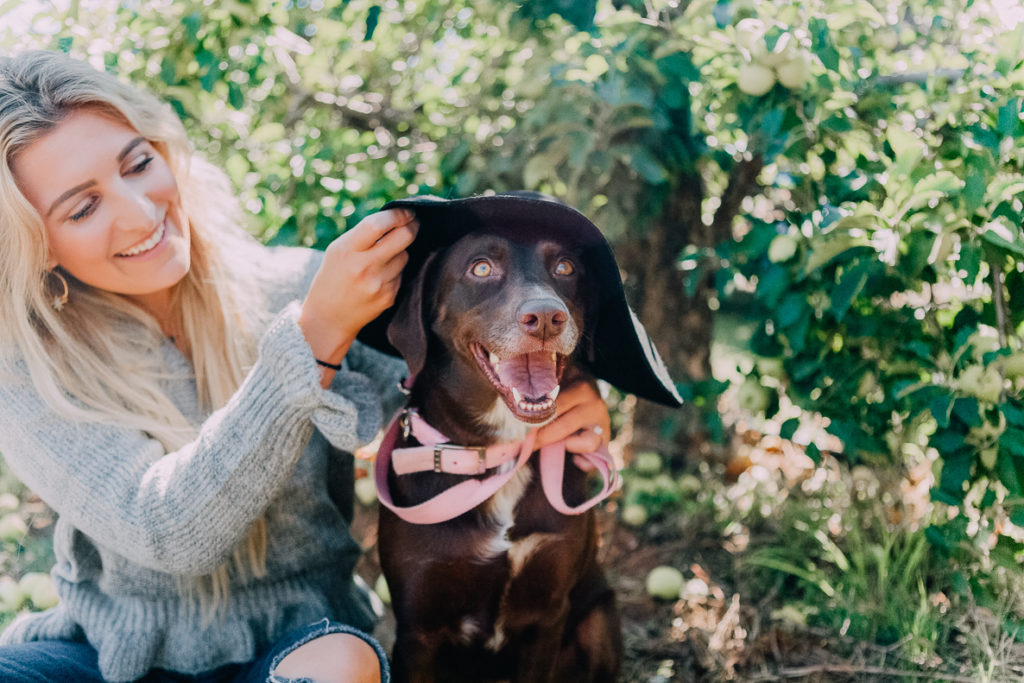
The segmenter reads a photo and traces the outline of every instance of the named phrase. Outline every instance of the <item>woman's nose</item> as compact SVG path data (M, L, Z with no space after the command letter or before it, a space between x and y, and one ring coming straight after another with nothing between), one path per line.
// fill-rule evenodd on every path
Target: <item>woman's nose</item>
M118 189L116 202L119 227L126 230L143 228L150 229L155 225L159 217L159 211L156 203L146 190L145 186L139 183L122 180Z

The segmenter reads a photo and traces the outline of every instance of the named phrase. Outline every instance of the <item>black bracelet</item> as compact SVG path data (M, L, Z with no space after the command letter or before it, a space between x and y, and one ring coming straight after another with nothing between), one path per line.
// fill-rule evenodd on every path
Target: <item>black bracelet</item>
M333 364L319 359L315 359L316 363L319 365L337 372L341 370L342 364Z

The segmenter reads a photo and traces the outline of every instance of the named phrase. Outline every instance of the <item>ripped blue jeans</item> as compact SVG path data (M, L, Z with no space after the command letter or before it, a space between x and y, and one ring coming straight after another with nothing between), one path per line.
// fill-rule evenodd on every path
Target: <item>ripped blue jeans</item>
M347 633L359 637L372 646L380 662L382 683L391 681L386 656L380 644L369 635L350 626L325 619L289 632L253 661L240 664L230 664L208 672L193 675L154 669L141 679L141 683L313 683L311 679L298 679L276 676L273 672L285 657L299 647L318 637L334 633ZM88 643L65 641L36 641L0 648L0 681L7 683L51 683L55 681L74 681L78 683L102 683L103 679L99 671L96 652Z

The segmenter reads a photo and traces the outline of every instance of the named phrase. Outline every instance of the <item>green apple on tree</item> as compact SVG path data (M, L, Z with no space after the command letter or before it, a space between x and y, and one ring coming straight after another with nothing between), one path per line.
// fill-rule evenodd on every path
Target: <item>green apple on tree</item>
M776 72L778 80L783 86L791 90L801 90L807 83L810 76L810 57L808 53L804 51L800 51L796 55L780 64L776 68Z
M775 84L776 80L775 72L770 68L757 63L743 63L740 67L737 82L739 89L744 93L753 96L761 96L770 91Z

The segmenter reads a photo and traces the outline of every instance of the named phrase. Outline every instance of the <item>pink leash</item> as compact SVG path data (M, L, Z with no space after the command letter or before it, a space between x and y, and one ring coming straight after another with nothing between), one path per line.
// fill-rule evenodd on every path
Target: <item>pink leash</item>
M431 427L414 411L404 411L393 419L384 436L374 464L374 474L379 501L404 520L416 524L435 524L455 518L482 503L499 490L531 458L537 430L533 428L521 443L512 443L486 447L465 447L448 444L448 439ZM565 515L580 514L606 498L619 487L620 477L607 448L603 446L596 452L576 455L574 460L581 469L597 469L604 482L601 491L580 505L571 507L566 504L562 494L565 460L565 445L563 440L540 449L540 467L542 488L549 502L555 510ZM466 480L419 504L411 506L398 506L393 501L387 481L388 468L393 464L397 474L425 471L465 474L479 474L516 458L515 466L486 478ZM408 448L395 449L399 431L403 427L407 436L411 432L422 445Z

